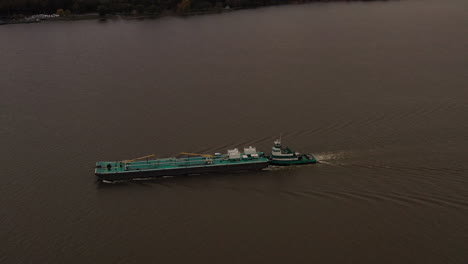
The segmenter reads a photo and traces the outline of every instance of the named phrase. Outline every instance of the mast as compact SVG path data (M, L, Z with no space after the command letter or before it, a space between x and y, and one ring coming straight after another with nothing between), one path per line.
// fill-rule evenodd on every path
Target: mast
M281 141L282 135L280 132L280 138L274 141L274 147L279 148L281 148Z

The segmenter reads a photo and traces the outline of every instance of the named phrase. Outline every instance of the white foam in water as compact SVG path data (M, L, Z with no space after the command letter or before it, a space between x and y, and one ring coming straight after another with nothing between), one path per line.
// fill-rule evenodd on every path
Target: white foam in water
M348 152L343 151L339 152L329 152L314 154L314 155L319 162L321 163L330 164L330 161L335 161L341 159L346 156L349 156L350 153Z
M111 183L109 184L116 183L114 181L110 181L102 180L103 183Z

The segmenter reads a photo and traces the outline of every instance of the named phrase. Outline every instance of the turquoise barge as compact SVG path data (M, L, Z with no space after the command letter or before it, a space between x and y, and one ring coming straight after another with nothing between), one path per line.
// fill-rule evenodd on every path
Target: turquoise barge
M214 173L253 170L260 170L267 167L269 163L269 159L265 156L263 152L258 152L254 147L245 148L242 154L237 148L230 150L225 154L215 153L214 155L187 153L182 153L176 157L157 159L152 155L130 160L120 161L101 161L96 163L95 174L100 180L109 181L118 181L138 179L145 179L166 176L174 176L196 174Z

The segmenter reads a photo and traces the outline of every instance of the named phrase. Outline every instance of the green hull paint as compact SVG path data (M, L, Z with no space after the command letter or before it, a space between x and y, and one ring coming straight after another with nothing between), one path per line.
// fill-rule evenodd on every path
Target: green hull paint
M247 158L233 159L229 159L227 155L215 156L211 158L201 157L170 158L168 158L131 162L111 161L101 161L96 163L95 174L100 175L122 173L124 174L145 171L147 172L152 171L185 169L205 167L218 167L233 166L247 164L263 163L268 164L268 159L263 154L262 152L257 152L258 158L253 158L250 154Z
M313 156L309 154L309 155L311 158L312 159L308 159L305 157L301 158L303 159L290 160L272 159L271 158L269 164L274 165L286 166L289 165L298 165L313 164L317 162L317 160ZM294 157L297 158L299 157Z

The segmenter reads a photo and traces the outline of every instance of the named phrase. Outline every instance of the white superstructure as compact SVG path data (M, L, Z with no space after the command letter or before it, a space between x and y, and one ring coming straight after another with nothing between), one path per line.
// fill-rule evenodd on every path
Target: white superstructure
M239 159L241 158L241 154L238 149L239 148L235 148L231 150L227 150L228 158L231 159Z
M244 154L249 155L256 154L257 152L256 148L251 146L247 147L249 148L244 148Z

